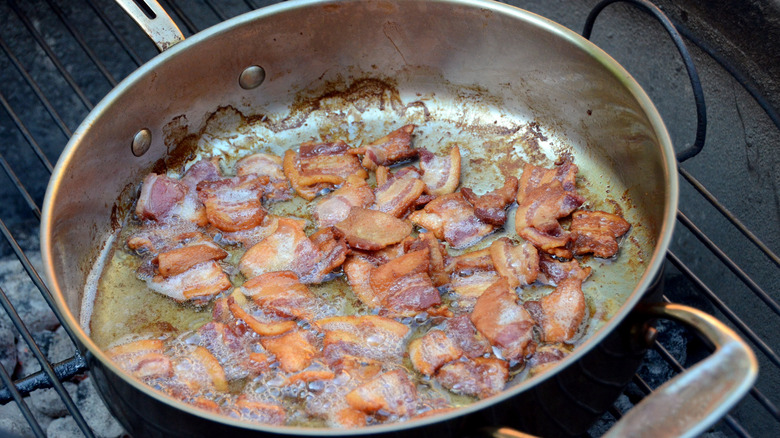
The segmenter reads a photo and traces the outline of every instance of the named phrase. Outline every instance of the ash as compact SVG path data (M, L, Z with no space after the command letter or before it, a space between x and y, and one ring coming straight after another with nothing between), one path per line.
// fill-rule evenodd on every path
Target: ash
M76 348L15 256L0 258L0 284L38 346L50 362L54 363L68 359L74 355ZM102 402L88 374L74 376L63 384L95 435L101 438L115 438L127 436L124 430ZM84 436L54 388L36 390L23 399L48 438L67 438ZM39 363L4 311L0 311L0 364L14 380L22 378L40 370ZM33 432L16 403L12 401L0 407L0 436L5 436L34 437ZM39 252L27 251L26 255L40 274L41 258Z

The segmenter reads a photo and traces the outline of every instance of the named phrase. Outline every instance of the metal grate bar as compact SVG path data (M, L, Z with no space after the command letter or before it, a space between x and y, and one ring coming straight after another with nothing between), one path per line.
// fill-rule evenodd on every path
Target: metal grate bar
M140 66L143 62L136 52L122 35L118 32L116 28L103 11L103 10L95 5L93 0L85 0L89 5L106 27L107 29L117 41L132 60L136 66Z
M1 153L0 156L0 164L7 175L17 189L24 198L29 207L40 221L41 216L41 211L39 207L21 182L5 159Z
M21 379L14 381L12 385L8 385L4 388L0 389L0 405L4 404L13 399L12 392L15 391L24 396L37 389L52 388L52 383L48 376L42 371L39 371ZM70 378L87 370L87 364L85 359L77 350L74 356L53 366L54 371L60 381ZM8 388L15 388L9 392Z
M90 438L94 436L89 428L80 411L64 387L51 366L28 330L1 287L0 288L0 303L10 318L13 324L29 348L40 364L41 368L50 380L55 390L63 401L67 410L73 417L77 424L85 433Z
M65 68L57 56L53 52L51 48L45 41L41 34L37 31L28 18L19 8L14 0L9 0L8 3L20 19L41 48L45 51L49 59L55 66L64 79L78 96L87 109L91 110L94 106L75 81L73 77Z
M118 82L105 66L98 58L94 52L88 45L79 31L73 27L70 21L66 18L64 13L60 7L50 0L46 0L50 7L66 27L71 35L79 44L86 54L111 85L113 89L118 83Z
M205 3L209 8L218 18L220 22L223 21L227 20L228 17L211 1L209 0L204 0Z
M0 91L0 102L10 117L38 158L47 170L50 175L53 170L53 166L42 150L37 142L5 98L3 94Z
M0 47L12 62L17 71L21 74L30 87L31 87L38 98L44 106L49 114L66 137L70 137L73 133L54 108L50 101L44 94L36 82L21 64L17 57L12 52L3 39L0 36Z
M711 194L703 185L681 166L678 166L679 173L714 207L757 247L777 266L780 267L780 257L776 254L756 236L732 213Z
M680 211L678 210L677 216L678 220L690 230L695 237L701 242L716 256L759 298L776 314L780 316L780 305L776 302L757 284L734 262L697 227Z
M172 0L168 1L162 0L160 1L169 5L169 7L165 10L171 10L180 18L182 22L190 33L191 34L195 34L198 30L194 24L186 15L180 7Z
M674 266L690 279L694 284L708 299L713 304L717 307L720 312L736 326L738 330L744 334L774 365L780 368L780 357L762 340L716 295L685 265L681 261L672 251L667 251L667 258Z
M31 427L33 432L36 437L46 437L40 425L33 415L19 390L15 387L9 375L3 366L0 366L0 379L5 387L1 390L10 393L9 398L12 398L16 403L26 421ZM3 403L0 399L0 404ZM6 388L11 390L9 392Z

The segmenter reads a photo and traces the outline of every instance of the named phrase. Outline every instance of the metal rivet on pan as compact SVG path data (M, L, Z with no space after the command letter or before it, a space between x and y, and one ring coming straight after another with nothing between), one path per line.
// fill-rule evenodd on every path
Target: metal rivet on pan
M265 72L263 68L259 66L253 65L254 66L247 67L241 74L239 78L239 83L241 87L247 90L253 89L257 87L262 84L265 79Z
M150 149L152 137L149 129L142 129L136 133L133 139L131 148L134 155L140 157Z

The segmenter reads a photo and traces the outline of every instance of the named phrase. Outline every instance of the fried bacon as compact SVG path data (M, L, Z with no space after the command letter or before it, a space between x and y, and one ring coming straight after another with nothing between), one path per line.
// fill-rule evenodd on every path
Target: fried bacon
M217 181L204 181L197 184L198 197L205 206L208 221L217 228L223 231L232 232L250 229L260 225L267 213L261 203L264 185L267 181L268 177L258 177L250 175L228 178Z
M484 358L480 357L470 360L454 362L443 366L436 374L436 380L444 387L455 393L478 397L482 399L498 394L503 390L509 378L509 362L495 358Z
M275 356L282 370L289 373L293 373L301 371L308 367L311 363L313 358L320 354L315 344L314 335L308 331L302 330L293 330L282 335L274 337L267 337L261 338L261 343L263 347Z
M367 178L368 174L354 155L346 154L350 147L342 141L332 143L316 143L310 142L302 144L299 149L299 154L290 150L286 151L283 161L283 169L292 186L301 197L308 200L313 200L320 191L342 184L348 176L355 175L363 179Z
M447 335L463 352L466 357L473 358L483 356L491 350L490 343L477 330L469 318L468 314L446 319L441 328Z
M591 271L590 267L583 268L576 259L565 262L559 261L554 259L548 255L544 254L541 258L540 263L540 273L538 279L543 283L554 286L558 284L566 278L577 278L583 281L590 275Z
M362 302L370 308L375 309L380 308L382 304L379 298L370 286L370 275L371 271L375 266L361 257L348 257L343 266L344 273L346 274L348 282L353 292L358 298Z
M477 196L470 188L462 188L461 192L466 200L474 207L475 215L483 222L497 226L502 226L506 221L506 210L510 204L514 201L518 190L518 180L514 177L509 177L503 186L481 196Z
M258 226L249 229L233 232L223 232L219 237L219 241L229 244L241 244L246 248L250 248L275 232L279 223L279 216L267 214Z
M229 411L229 415L234 418L274 425L281 425L285 424L286 418L286 412L283 407L275 404L252 400L248 398L245 394L241 394L237 399L233 408Z
M264 368L259 364L251 360L247 343L233 332L227 325L217 322L212 321L202 326L197 330L198 336L198 343L206 348L217 360L224 370L225 376L227 380L231 380L243 378L253 375L257 375Z
M264 184L263 199L273 202L288 200L292 198L292 192L290 184L284 173L282 165L282 159L277 155L262 153L257 153L243 158L237 162L235 168L237 176L252 175L268 177L268 183Z
M423 336L410 342L408 348L410 359L413 366L417 371L427 376L431 376L442 366L447 363L455 360L462 356L463 352L455 342L447 336L445 332L441 330L431 330Z
M257 318L246 311L244 309L236 296L231 295L226 301L227 306L232 315L237 319L241 321L253 331L261 336L277 336L289 332L297 327L296 321L274 319L266 318L262 321Z
M456 256L448 257L445 269L450 274L455 273L469 275L476 271L491 271L495 270L490 252L490 247L479 250L463 253Z
M203 304L219 293L228 289L232 286L231 282L220 266L212 260L194 266L181 274L165 277L158 275L146 281L150 289L167 296L179 302L190 300L197 304Z
M241 288L241 292L252 299L261 309L268 310L282 317L290 317L298 319L310 320L315 314L319 306L316 299L307 286L301 283L295 273L290 271L281 271L262 274L245 282Z
M171 359L164 354L164 346L162 341L156 340L140 340L120 345L107 350L106 353L119 367L140 379L145 379L168 378L173 376L173 367Z
M584 295L581 289L582 279L575 277L562 280L554 291L538 301L530 301L525 304L539 323L543 332L542 340L547 343L566 342L571 341L575 336L585 317L586 303Z
M185 356L179 357L175 365L175 370L176 378L195 392L204 388L212 388L223 392L228 390L228 382L224 370L217 359L204 346L197 346Z
M578 171L578 167L567 157L561 164L556 166L552 169L535 166L528 163L525 164L521 177L518 183L518 188L517 199L518 205L524 202L525 197L532 191L540 187L556 181L560 183L564 190L571 191L575 190L576 175Z
M159 175L151 173L144 178L140 195L137 202L135 212L137 217L142 220L162 221L169 216L176 205L183 200L187 192L186 186L179 181L173 179L165 175Z
M364 155L362 165L369 170L374 170L379 166L385 166L411 159L417 156L418 151L411 146L412 134L416 126L412 124L408 124L367 145L358 148L350 149L349 153L355 155Z
M468 311L474 308L477 300L485 291L489 287L501 278L495 271L477 271L473 272L468 275L457 275L452 277L449 284L449 288L454 295L455 301L461 311Z
M383 212L359 207L352 207L347 217L335 226L343 233L349 246L365 250L378 250L401 241L412 232L412 226L409 222L401 220Z
M275 232L248 249L239 261L239 269L246 278L251 278L268 272L283 271L292 271L298 274L306 273L316 262L320 255L315 246L303 231L304 225L302 221L280 217Z
M400 315L410 316L441 303L439 293L434 287L428 274L430 257L428 248L406 254L378 267L371 271L369 283L372 289L385 308Z
M520 286L530 285L535 281L538 275L540 267L540 259L538 251L532 244L526 243L518 245L514 245L506 238L502 238L493 242L490 248L490 255L496 270L500 276L507 278L510 287L514 288Z
M364 316L341 316L322 319L315 321L314 325L321 331L325 333L323 340L324 348L323 352L326 359L331 365L349 357L356 357L387 362L399 362L404 349L404 341L410 329L405 325L389 318L372 315Z
M489 234L494 231L495 227L480 220L476 217L473 207L466 201L460 192L440 196L429 203L421 210L414 212L408 217L413 223L430 231L440 240L444 240L454 248L463 248L473 245Z
M532 329L535 324L534 320L525 308L516 303L517 296L505 278L501 278L487 289L478 299L472 312L470 318L477 330L490 341L492 345L501 349L502 356L508 360L522 361L525 356L533 351L534 345Z
M227 257L228 253L220 248L209 239L202 235L181 247L160 253L156 258L160 275L164 277L168 277L180 274L188 270L196 265L204 262L222 260Z
M367 207L374 203L375 197L373 191L364 178L354 175L350 175L341 187L319 200L313 209L312 216L320 228L335 225L348 217L351 207Z
M628 232L630 224L618 215L599 211L579 211L572 214L571 232L575 235L573 249L574 253L578 255L593 253L596 257L607 258L614 256L618 250L618 243L616 239Z
M373 208L380 211L396 217L401 218L405 216L415 204L418 199L423 193L425 185L423 181L409 174L402 176L395 176L376 189L375 194L375 203Z
M202 159L190 166L181 179L182 183L189 188L190 192L194 194L199 183L206 181L216 181L222 178L219 170L217 157L212 159Z
M424 249L428 249L429 253L429 272L433 285L437 287L444 285L449 281L449 275L445 266L445 260L447 256L447 252L443 244L438 241L432 233L420 233L417 239L409 241L405 246L405 252L412 252Z
M562 344L550 344L548 345L542 345L538 347L533 356L528 362L529 374L531 376L539 374L552 367L565 357L569 353Z
M460 148L456 145L450 149L449 155L443 157L439 157L428 151L423 149L419 149L420 161L420 167L423 172L422 179L426 186L426 193L436 196L452 193L457 189L460 180L461 162Z
M392 415L409 415L415 410L417 401L417 390L404 370L395 370L383 374L370 381L359 386L346 395L346 401L354 409L372 414L381 410Z

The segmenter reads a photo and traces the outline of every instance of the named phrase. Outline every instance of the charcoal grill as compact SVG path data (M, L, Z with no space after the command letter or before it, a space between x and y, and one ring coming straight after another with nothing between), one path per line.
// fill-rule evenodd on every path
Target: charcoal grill
M772 107L780 104L780 94L771 74L777 66L760 57L763 43L770 51L780 32L780 9L764 1L745 2L743 15L727 18L733 28L743 26L743 35L730 35L718 25L723 18L691 1L668 5L666 11L686 38L700 71L710 114L709 133L701 153L694 148L681 165L682 185L678 232L667 256L665 297L703 309L736 329L755 349L761 365L759 379L747 397L710 432L730 436L780 436L780 396L775 390L780 384L780 336L773 328L780 317L780 259L772 249L780 245L778 174L771 169L779 164L780 119ZM157 53L144 34L110 0L42 0L25 3L9 0L0 5L0 130L0 165L3 169L0 186L0 229L4 238L0 248L0 259L16 259L56 315L45 284L27 256L35 253L40 206L52 165L77 124L118 81ZM630 70L655 101L680 152L693 143L698 121L693 96L683 65L663 29L648 15L627 5L609 6L597 19L592 39ZM19 314L6 293L4 279L0 277L0 301L19 338L39 361L42 371L14 378L0 366L0 404L16 403L35 436L47 435L23 397L33 391L52 386L85 436L93 436L84 411L80 411L61 383L86 373L86 362L74 347L72 358L51 364ZM596 437L653 389L709 353L707 347L680 327L664 322L641 370L624 390L624 394L589 432ZM276 1L168 1L161 2L187 36L220 21ZM561 1L513 1L508 3L536 12L574 29L581 29L596 1L573 2ZM746 39L762 25L763 33L746 48L738 46L739 37ZM729 1L708 2L728 14ZM747 19L756 10L765 15Z

